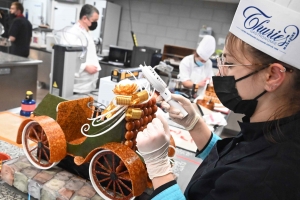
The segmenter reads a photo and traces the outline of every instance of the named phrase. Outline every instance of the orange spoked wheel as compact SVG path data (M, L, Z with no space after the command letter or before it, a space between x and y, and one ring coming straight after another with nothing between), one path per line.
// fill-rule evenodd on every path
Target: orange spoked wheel
M89 173L91 182L94 188L101 197L106 200L111 199L122 200L126 200L131 199L142 194L147 187L147 179L148 175L144 164L138 155L131 149L128 146L118 143L111 142L101 146L101 150L96 153L90 162L89 169Z
M91 162L90 167L90 173L92 173L92 176L90 176L92 184L95 185L94 187L101 196L102 198L107 199L114 199L125 200L129 199L133 197L132 190L132 185L128 170L124 164L117 155L115 155L112 151L106 150L102 150L96 154Z
M43 169L48 169L52 167L58 163L56 162L50 162L50 155L49 142L46 134L42 127L36 122L35 121L31 121L24 127L22 135L22 139L23 147L25 154L27 158L36 168Z

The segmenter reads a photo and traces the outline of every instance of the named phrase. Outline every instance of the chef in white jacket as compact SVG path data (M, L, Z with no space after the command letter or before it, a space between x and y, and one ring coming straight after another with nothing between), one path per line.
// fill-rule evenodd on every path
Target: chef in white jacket
M180 80L185 88L192 88L195 83L198 87L197 98L204 95L207 83L213 75L212 62L209 58L215 51L216 42L214 36L206 35L199 44L194 54L184 57L180 63L179 71Z
M73 92L78 93L88 93L96 89L96 83L98 78L98 74L101 69L97 55L95 46L93 38L89 32L95 30L97 26L97 22L99 18L99 13L98 9L91 5L85 4L82 8L80 12L80 20L69 29L67 31L63 40L70 45L78 45L86 47L86 60L76 71L75 76L74 87Z

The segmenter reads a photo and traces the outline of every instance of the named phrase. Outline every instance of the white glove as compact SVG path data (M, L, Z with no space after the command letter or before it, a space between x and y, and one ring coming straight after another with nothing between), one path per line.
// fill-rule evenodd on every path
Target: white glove
M183 118L183 116L178 108L172 107L166 102L164 100L161 104L162 107L168 112L169 112L169 115L173 121L181 125L187 129L188 131L192 130L198 121L199 121L200 115L198 115L189 99L186 98L180 95L174 94L172 94L172 99L179 102L186 111L188 114L187 116Z
M144 132L139 132L136 139L137 143L137 147L141 155L144 159L147 169L148 174L150 179L168 174L172 172L171 166L168 157L168 152L170 136L169 128L168 124L165 119L161 116L157 114L157 118L153 119L153 121L146 126L148 127L142 131Z

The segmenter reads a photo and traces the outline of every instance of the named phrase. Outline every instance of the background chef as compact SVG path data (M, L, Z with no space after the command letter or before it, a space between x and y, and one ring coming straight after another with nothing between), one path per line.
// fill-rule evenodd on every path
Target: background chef
M88 93L96 89L96 84L98 77L98 73L101 69L97 55L95 46L93 38L89 31L95 30L97 26L97 22L99 18L99 13L98 9L91 5L86 4L81 8L79 19L77 23L73 25L70 29L68 29L66 33L62 43L66 43L69 45L78 45L83 46L83 54L86 51L86 61L76 70L75 77L73 93Z
M195 84L199 87L198 88L197 96L202 96L204 93L205 88L207 81L211 79L211 78L214 74L212 68L212 62L209 58L215 51L216 42L214 37L209 35L206 35L199 44L199 45L194 54L184 57L180 63L179 70L180 81L181 81L183 86L186 88L192 89L194 83Z

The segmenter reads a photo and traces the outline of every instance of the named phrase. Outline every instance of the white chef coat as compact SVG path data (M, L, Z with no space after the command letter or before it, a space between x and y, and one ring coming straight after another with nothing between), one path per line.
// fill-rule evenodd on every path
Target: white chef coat
M75 45L86 46L87 48L86 57L86 61L83 63L81 65L76 71L75 76L74 87L73 91L77 93L88 93L96 89L96 84L98 77L98 73L92 74L90 74L84 70L87 65L93 65L97 67L98 71L102 70L101 69L98 58L96 52L95 44L94 43L93 38L89 31L88 31L78 23L75 23L71 28L67 30L68 33L64 35L66 35L65 40L67 41L61 42L71 45Z
M182 59L179 66L179 70L180 80L181 82L189 80L196 84L206 78L210 78L214 75L212 67L212 62L209 58L206 62L207 63L203 63L204 65L200 67L195 64L194 59L194 54L187 56ZM197 95L198 95L197 99L199 98L203 98L203 97L206 87L200 87L198 90Z

